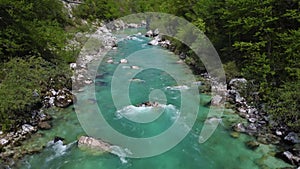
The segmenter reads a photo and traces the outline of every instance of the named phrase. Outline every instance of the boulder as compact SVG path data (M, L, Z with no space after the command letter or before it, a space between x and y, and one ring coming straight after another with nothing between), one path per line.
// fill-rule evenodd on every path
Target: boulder
M128 63L128 60L126 59L122 59L121 58L120 63L124 63L124 64Z
M153 32L154 31L150 30L146 32L145 36L148 37L153 37Z
M137 70L141 68L138 66L131 66L131 69L136 69Z
M212 97L214 98L211 99L211 106L219 106L222 102L222 97L220 95L216 95Z
M55 136L53 142L55 143L59 141L62 141L62 143L65 139L61 137L57 136Z
M70 63L70 69L72 69L72 70L76 69L77 65L76 63Z
M230 136L234 138L239 138L240 134L239 132L232 132L231 131Z
M148 45L157 46L159 43L158 39L154 39L149 42L148 41Z
M48 122L44 121L43 122L39 122L38 124L38 128L42 130L48 130L52 128L52 127Z
M275 135L267 133L268 134L259 134L257 137L257 141L263 144L276 144L280 143L280 141L281 139Z
M157 102L153 102L147 101L140 104L137 104L137 107L158 107L159 105L159 103Z
M258 120L255 118L250 118L247 120L251 123L254 123Z
M258 148L260 144L258 142L254 141L249 141L245 143L248 148L252 150L254 150Z
M182 52L181 54L180 52L179 58L181 59L185 59L186 58L186 54Z
M111 146L109 143L102 141L104 140L97 139L90 137L85 136L81 136L78 141L78 145L79 149L81 147L88 147L94 150L97 150L105 152L110 152L112 151Z
M300 140L298 135L296 135L298 134L294 132L290 132L289 134L288 132L288 135L284 137L284 141L285 140L293 144L297 144L300 143Z
M247 132L250 133L256 133L257 131L257 127L254 123L250 123L247 127Z
M245 78L233 78L235 79L231 79L229 83L230 88L233 90L238 90L240 92L239 90L242 89L244 89L246 87L247 81Z
M22 124L22 128L23 134L30 133L32 133L36 131L36 128L28 124L24 124L23 126Z
M156 28L153 32L153 37L160 35L159 34L159 30Z
M139 25L134 23L131 23L127 24L127 27L130 28L138 28L139 26Z
M0 147L1 147L5 146L9 144L9 140L4 138L0 139Z
M71 105L75 99L75 97L69 90L64 88L65 89L62 89L57 92L57 96L55 98L54 103L56 107L65 108Z
M168 40L163 41L159 42L159 44L160 46L168 49L171 45L171 42Z
M276 157L281 159L288 163L292 164L293 165L299 165L300 163L300 157L296 156L292 153L289 151L283 151L285 152L280 152L275 155Z
M239 123L233 126L233 130L237 132L246 132L246 128L245 127L242 123Z
M283 132L279 130L275 130L277 131L275 132L277 136L282 136L283 134Z
M110 59L105 62L112 64L114 61L111 59Z
M87 79L83 82L88 85L93 83L93 80L89 79Z

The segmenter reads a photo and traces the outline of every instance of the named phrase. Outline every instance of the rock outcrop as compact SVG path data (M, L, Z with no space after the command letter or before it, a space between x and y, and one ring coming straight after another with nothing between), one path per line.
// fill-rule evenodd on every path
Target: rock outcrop
M111 152L112 150L111 145L108 143L103 141L103 140L85 136L81 136L78 140L78 146L79 148L83 147L87 147L92 149L94 150L98 150L104 152Z

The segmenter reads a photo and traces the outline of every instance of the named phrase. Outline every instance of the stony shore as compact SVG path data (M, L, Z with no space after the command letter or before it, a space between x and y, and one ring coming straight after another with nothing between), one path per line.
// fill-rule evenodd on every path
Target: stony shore
M299 133L296 133L290 129L284 124L279 124L272 120L268 114L268 113L257 107L250 105L242 94L247 89L247 85L248 81L243 78L228 79L227 89L225 92L225 98L218 95L214 96L209 104L213 106L219 104L222 100L226 102L229 107L235 110L236 114L243 118L247 120L247 122L243 123L236 122L232 127L232 131L231 135L234 137L240 134L237 133L244 133L253 137L257 140L255 141L248 142L244 144L251 149L255 149L261 144L266 144L264 145L272 144L277 146L278 151L275 155L275 157L279 158L292 165L300 169L300 137ZM159 30L153 30L155 31L149 30L145 36L154 38L147 44L152 45L158 45L171 50L177 48L168 40L162 40L162 38L159 34ZM205 83L211 84L215 83L214 79L213 79L205 72L202 76L206 82ZM181 60L186 58L186 54L180 54L185 56L185 57L178 56ZM253 93L253 97L258 97L256 93Z
M59 108L66 108L76 102L76 98L73 92L80 92L84 86L93 84L93 78L96 78L90 72L88 68L89 63L98 60L110 50L113 50L117 48L117 38L112 35L112 31L117 30L121 30L127 28L137 28L145 25L145 21L140 24L127 24L120 20L118 20L107 25L100 23L94 23L93 26L97 31L93 34L85 33L77 33L74 39L68 43L79 47L81 42L77 39L85 39L89 41L94 39L100 42L98 46L90 48L84 45L78 58L76 63L70 63L70 68L73 72L73 76L71 77L72 83L72 90L65 87L59 87L55 84L68 81L65 77L56 77L50 80L49 86L46 92L41 96L43 106L41 109L32 111L30 121L20 125L12 131L3 133L5 132L0 131L0 168L7 168L14 165L15 161L27 154L31 154L40 152L44 146L36 149L24 150L19 150L22 144L22 142L28 139L39 130L50 130L52 127L51 123L52 117L46 113L48 108L56 107Z

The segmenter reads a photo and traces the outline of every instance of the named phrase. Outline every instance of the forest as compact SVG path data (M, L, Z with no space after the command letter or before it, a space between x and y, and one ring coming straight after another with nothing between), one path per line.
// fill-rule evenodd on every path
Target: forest
M30 116L30 112L41 107L41 100L50 79L64 75L68 80L71 75L69 64L76 61L78 49L67 49L68 41L77 32L88 29L83 26L81 20L85 20L89 23L98 20L105 22L133 13L150 12L160 12L172 14L186 19L203 31L211 41L220 55L226 74L227 80L236 77L245 77L249 82L245 94L251 103L270 115L270 118L280 124L285 124L293 130L299 132L300 128L300 14L300 1L296 0L187 0L146 0L83 0L73 11L73 19L67 16L67 12L63 5L63 1L57 0L0 0L0 68L0 123L3 131L9 130L22 123ZM189 49L178 42L177 49L189 53ZM190 54L190 62L193 62L193 54ZM193 65L197 68L201 65ZM70 88L70 84L65 87ZM258 96L254 98L254 93Z

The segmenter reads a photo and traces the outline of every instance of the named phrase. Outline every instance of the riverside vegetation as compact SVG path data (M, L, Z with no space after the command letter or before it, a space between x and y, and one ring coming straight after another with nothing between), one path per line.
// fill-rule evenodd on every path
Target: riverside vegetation
M228 80L238 77L245 77L248 81L246 88L242 93L250 104L258 108L260 112L267 113L269 118L268 130L275 132L278 128L300 132L300 55L300 14L299 10L300 2L295 0L285 1L267 0L263 1L229 0L197 0L179 1L167 0L163 1L155 0L144 1L140 0L125 1L117 0L94 0L76 1L71 17L64 5L65 1L42 0L38 1L28 0L2 0L0 4L1 20L0 49L1 68L0 77L0 117L1 131L5 132L14 130L24 124L29 123L32 116L32 112L44 106L43 101L49 89L53 88L57 91L61 89L71 89L71 76L72 72L69 67L69 63L76 62L79 46L70 45L69 40L73 38L76 32L90 30L82 21L93 22L97 20L108 21L132 13L153 11L170 13L184 18L191 22L204 32L212 42L218 51L224 66ZM171 38L174 52L183 55L186 62L192 66L196 74L204 73L204 69L197 59L197 56L184 45ZM182 31L178 30L178 35Z

